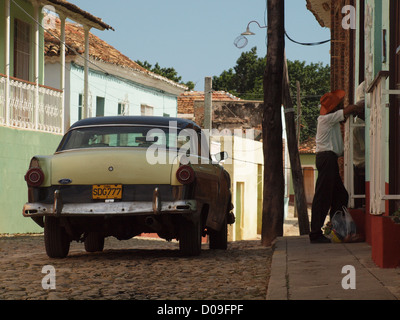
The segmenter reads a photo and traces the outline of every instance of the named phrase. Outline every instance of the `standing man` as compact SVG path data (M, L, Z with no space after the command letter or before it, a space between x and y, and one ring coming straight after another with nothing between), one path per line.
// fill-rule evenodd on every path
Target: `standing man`
M342 156L344 149L340 123L344 121L349 114L356 114L362 110L362 107L357 105L350 105L343 109L343 101L345 93L342 89L325 94L321 99L321 104L320 115L318 119L316 142L316 165L318 172L318 176L316 184L316 188L312 206L311 231L309 236L311 243L329 243L330 239L324 237L321 228L322 228L329 210L331 218L337 210L342 210L343 206L347 207L349 198L347 191L344 186L340 175L338 163L338 157Z

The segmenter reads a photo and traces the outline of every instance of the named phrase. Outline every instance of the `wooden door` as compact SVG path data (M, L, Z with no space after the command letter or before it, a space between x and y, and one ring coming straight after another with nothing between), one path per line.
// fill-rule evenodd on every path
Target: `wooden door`
M303 167L304 187L307 204L311 204L312 203L315 191L314 169L313 167Z
M236 182L236 193L235 210L236 208L235 215L236 219L235 224L236 224L236 228L235 233L236 231L235 239L236 241L241 240L243 239L244 219L244 182Z

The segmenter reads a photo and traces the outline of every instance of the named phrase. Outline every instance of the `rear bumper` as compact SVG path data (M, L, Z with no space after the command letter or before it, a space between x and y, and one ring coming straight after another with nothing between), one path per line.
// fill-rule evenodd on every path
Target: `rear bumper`
M23 206L23 216L28 217L55 216L91 216L114 215L129 216L127 215L166 214L173 214L192 213L196 212L196 200L181 200L183 201L161 202L157 210L154 210L153 202L129 202L99 203L69 204L64 204L62 208L58 208L51 204L35 203L28 203Z
M86 203L63 203L61 194L58 190L54 192L54 204L38 203L25 203L22 214L26 217L60 216L102 216L115 215L124 216L141 215L154 214L158 215L167 214L174 214L195 213L197 210L197 204L196 200L160 201L157 187L153 193L153 201L106 202Z

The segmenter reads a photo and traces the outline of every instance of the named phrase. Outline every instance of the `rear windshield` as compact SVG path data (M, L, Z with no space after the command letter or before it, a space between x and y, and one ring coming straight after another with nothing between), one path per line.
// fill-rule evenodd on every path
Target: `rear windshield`
M56 152L74 149L91 148L103 148L124 147L145 148L154 144L163 148L180 148L186 144L191 138L187 135L181 135L175 130L171 130L168 128L164 128L144 126L104 126L100 127L85 127L73 129L65 135Z

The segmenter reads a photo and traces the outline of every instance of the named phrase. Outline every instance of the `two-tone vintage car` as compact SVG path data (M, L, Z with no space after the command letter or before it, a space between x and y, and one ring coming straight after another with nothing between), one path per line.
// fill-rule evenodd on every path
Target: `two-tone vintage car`
M31 218L44 229L45 248L49 257L60 258L67 256L71 241L83 241L87 252L103 251L105 237L113 236L120 240L126 240L144 233L157 233L159 237L168 240L177 239L182 253L186 255L198 255L201 251L201 237L208 233L210 249L227 249L227 224L234 223L231 200L230 176L218 162L227 156L223 151L213 161L208 150L208 139L199 126L191 121L177 118L126 116L90 118L79 121L72 126L64 136L54 155L33 157L25 177L28 187L28 201L23 208L23 216Z

